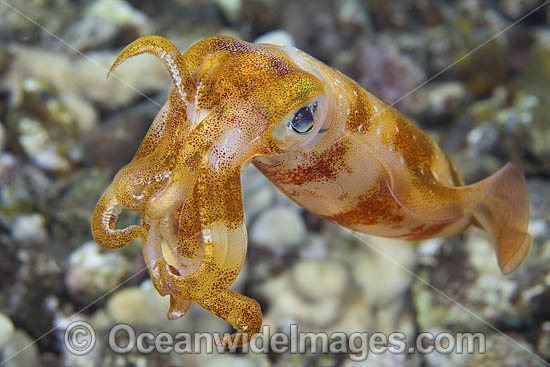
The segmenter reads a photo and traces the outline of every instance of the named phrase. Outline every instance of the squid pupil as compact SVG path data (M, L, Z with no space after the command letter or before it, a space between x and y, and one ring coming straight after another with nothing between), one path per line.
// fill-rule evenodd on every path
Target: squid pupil
M313 114L317 107L317 103L313 103L313 104L300 108L294 115L293 119L290 123L290 126L295 133L304 134L311 130L313 126L314 118Z

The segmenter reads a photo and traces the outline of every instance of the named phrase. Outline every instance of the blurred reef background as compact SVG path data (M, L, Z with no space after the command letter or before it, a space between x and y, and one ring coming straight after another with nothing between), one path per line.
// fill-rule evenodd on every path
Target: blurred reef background
M550 362L550 55L550 4L547 4L487 44L483 43L545 2L536 0L296 0L94 0L0 0L0 363L25 347L4 366L306 366L543 366L542 358ZM348 75L416 121L450 154L467 182L479 181L511 160L524 169L530 191L532 250L525 264L510 276L501 275L488 239L474 229L463 235L416 244L363 236L369 247L345 230L305 212L287 199L252 167L243 172L244 200L249 238L247 261L234 287L261 302L265 324L278 331L297 323L301 331L404 332L411 343L419 332L484 332L487 337L487 354L370 355L366 362L352 362L346 354L264 355L227 354L201 355L114 353L107 347L108 330L120 321L133 325L137 331L230 331L228 325L194 305L187 316L177 322L167 320L168 298L161 298L152 287L137 242L119 251L105 251L91 241L90 220L94 205L116 171L132 157L159 108L133 87L162 105L170 84L162 64L152 56L139 56L117 69L118 78L105 79L106 71L124 45L145 34L162 34L183 50L198 39L222 33L250 41L290 43ZM77 318L92 323L99 336L92 353L77 358L63 347L63 326L76 311L86 308ZM443 70L442 74L413 93L408 93ZM137 216L126 215L121 226L139 220ZM387 256L418 275L419 279L388 260ZM430 287L428 283L459 303L455 303ZM450 68L446 68L465 55L462 61Z

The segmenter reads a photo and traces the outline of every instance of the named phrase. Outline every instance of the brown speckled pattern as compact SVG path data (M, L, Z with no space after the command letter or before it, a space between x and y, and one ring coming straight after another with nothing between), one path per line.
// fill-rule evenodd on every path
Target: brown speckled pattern
M164 63L172 79L169 99L159 112L132 161L120 170L97 204L92 221L92 232L98 245L113 249L123 247L138 236L143 242L143 252L154 286L160 294L170 296L169 319L176 319L184 315L192 301L232 324L238 332L220 342L236 346L245 343L261 329L262 315L257 302L229 289L239 272L246 256L247 237L243 209L240 177L242 166L251 161L278 187L293 200L315 214L353 229L376 235L413 240L461 232L475 220L493 236L501 269L506 272L517 268L530 247L527 233L528 205L523 175L515 166L508 165L487 179L466 187L448 158L427 135L406 118L345 76L298 50L270 45L254 45L229 37L215 37L199 41L182 55L171 42L159 36L144 36L126 47L114 62L111 71L130 57L144 53L154 54ZM286 118L314 100L319 100L319 115L310 132L298 137L289 135ZM141 211L142 224L115 230L116 218L124 210Z

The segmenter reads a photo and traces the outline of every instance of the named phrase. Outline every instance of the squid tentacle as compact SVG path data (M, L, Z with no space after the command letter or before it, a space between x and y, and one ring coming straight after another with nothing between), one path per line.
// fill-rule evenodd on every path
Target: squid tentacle
M232 325L238 331L230 335L224 337L219 343L220 346L234 348L250 342L252 336L260 332L262 324L262 313L259 303L255 300L228 289L216 296L206 300L202 300L198 302L201 306Z
M165 108L169 111L164 114L159 113L156 118L154 124L147 135L148 139L141 145L133 160L121 169L114 178L114 195L127 210L143 210L153 195L166 185L170 178L169 168L174 165L178 157L178 148L188 129L186 124L179 123L180 112L173 112L176 96L172 92ZM165 167L165 171L159 171L159 167Z
M191 94L195 87L189 71L185 64L183 56L172 42L160 36L144 36L131 43L122 50L110 68L107 77L121 64L127 59L144 53L148 53L158 57L165 65L174 85L173 91L170 95L169 100L161 112L166 109L167 113L159 114L157 118L163 126L162 136L158 139L149 139L142 150L141 146L134 159L118 173L115 179L115 197L129 210L142 210L151 196L158 191L161 185L160 181L166 178L156 174L155 167L169 166L168 162L174 160L176 151L175 146L187 129L180 121L187 122L187 108L186 97ZM150 144L155 150L147 156L146 151Z
M159 221L152 221L148 240L144 246L144 253L152 275L155 279L157 288L164 294L169 294L180 299L195 300L209 299L228 289L237 276L245 259L247 240L240 190L240 171L232 172L226 182L222 182L214 189L205 183L211 180L213 173L207 168L201 168L199 172L198 182L192 195L187 201L182 214L186 224L180 228L179 244L184 252L183 257L189 257L192 264L201 263L193 273L188 270L184 276L165 260L160 245L161 230ZM188 233L189 229L202 234L199 238L193 234ZM214 218L207 213L217 213Z
M219 137L221 132L212 122L222 117L218 111L212 111L206 116L205 116L201 123L192 130L187 130L180 132L181 138L181 145L175 145L172 149L171 153L177 153L174 164L171 168L168 179L165 185L150 196L143 208L145 215L153 219L163 218L184 205L186 200L190 195L198 176L198 167L201 161L215 143ZM163 150L159 149L159 156L162 157L161 151ZM208 137L207 140L200 137ZM159 166L165 166L162 162Z
M183 102L191 95L195 88L190 72L185 64L183 55L171 41L163 37L155 35L149 35L141 37L128 45L120 52L117 58L113 63L109 70L107 77L123 62L129 58L145 53L151 54L159 58L164 64L169 73L175 87Z
M187 312L192 302L192 301L179 298L170 295L170 303L169 310L167 314L168 319L172 320L176 320L184 316Z
M183 207L172 215L161 220L160 223L160 231L162 238L166 240L169 249L172 255L178 273L183 276L191 274L197 271L204 257L204 248L201 230L199 221L191 220L184 214L198 212L196 205L196 200L192 197L186 201Z
M115 199L113 192L113 185L111 184L105 191L99 200L94 210L92 221L92 232L94 239L100 246L111 249L117 249L123 247L135 239L139 237L143 239L147 236L147 231L145 227L141 225L134 225L121 229L115 229L116 222L123 209L122 205Z

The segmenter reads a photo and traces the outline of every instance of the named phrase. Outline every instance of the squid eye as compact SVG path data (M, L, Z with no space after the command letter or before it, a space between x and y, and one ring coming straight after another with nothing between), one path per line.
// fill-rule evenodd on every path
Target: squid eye
M285 150L302 146L299 144L307 144L316 140L318 135L326 130L321 129L323 125L331 121L325 119L327 107L321 94L316 99L298 108L275 124L272 130L272 136L279 147Z
M287 123L287 127L296 133L301 134L306 134L313 128L314 122L314 114L317 108L317 101L311 104L303 107L298 110L294 115L292 119Z

